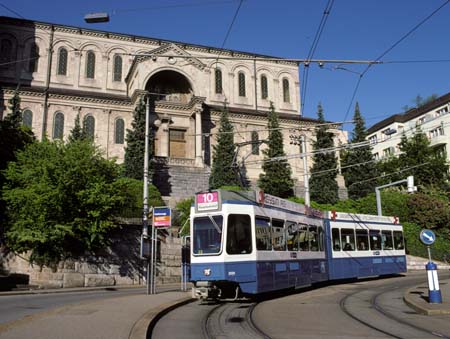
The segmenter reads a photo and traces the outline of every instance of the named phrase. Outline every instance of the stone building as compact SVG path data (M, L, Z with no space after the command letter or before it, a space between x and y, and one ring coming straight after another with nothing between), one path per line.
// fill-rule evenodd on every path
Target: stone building
M30 126L39 139L46 135L51 139L67 139L78 115L107 158L116 158L118 162L123 162L127 128L131 128L133 110L139 97L152 92L151 117L157 166L154 181L165 197L182 198L207 187L212 151L222 107L227 103L235 130L235 143L247 143L238 149L238 161L244 163L247 176L254 185L261 171L262 149L267 146L248 143L263 140L268 136L266 116L272 101L279 116L284 138L286 154L290 156L297 196L303 195L303 161L297 156L300 151L299 146L290 144L289 136L295 133L306 137L308 150L312 149L316 120L299 116L300 96L298 63L268 56L185 43L6 17L0 17L0 76L1 92L0 119L7 114L7 101L18 88L22 100L23 122ZM335 144L346 143L346 135L334 125ZM343 180L339 176L339 185L343 187Z

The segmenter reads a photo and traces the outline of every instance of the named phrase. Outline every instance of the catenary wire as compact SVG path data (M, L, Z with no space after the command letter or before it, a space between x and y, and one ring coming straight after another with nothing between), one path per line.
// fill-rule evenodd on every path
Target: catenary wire
M396 47L409 36L421 26L430 19L445 6L450 2L450 0L446 0L444 3L439 6L431 13L423 19L405 34L375 59L376 61L380 61L381 59ZM371 67L370 63L361 74L358 79L357 83L353 92L352 97L345 115L344 120L346 120L349 113L355 97L360 85L362 79Z

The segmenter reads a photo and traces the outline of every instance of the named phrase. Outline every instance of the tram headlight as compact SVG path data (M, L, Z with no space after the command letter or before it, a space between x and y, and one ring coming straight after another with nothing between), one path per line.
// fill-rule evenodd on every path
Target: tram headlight
M210 276L211 274L211 269L209 268L205 268L203 271L204 275L206 276Z

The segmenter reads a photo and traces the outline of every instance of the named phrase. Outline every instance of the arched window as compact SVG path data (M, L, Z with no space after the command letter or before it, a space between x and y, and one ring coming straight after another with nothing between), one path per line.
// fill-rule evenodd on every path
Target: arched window
M63 138L64 130L64 114L60 112L57 112L54 117L53 130L53 139L61 139Z
M93 51L89 51L87 52L86 61L86 77L92 79L96 78L95 77L95 54Z
M220 94L222 94L222 89L223 91L222 84L222 73L221 69L216 68L215 71L215 93Z
M120 55L116 55L114 56L113 75L113 81L118 81L119 83L122 79L122 58Z
M57 74L60 75L67 75L67 71L68 53L66 49L66 48L63 47L59 49L58 58L58 65Z
M2 41L1 39L0 54L0 58L1 62L8 62L12 61L13 57L12 55L13 47L12 43L11 41L7 39L3 39ZM4 65L7 67L10 65Z
M124 120L120 118L116 120L115 125L115 143L118 144L124 144Z
M243 72L239 72L238 75L238 80L239 96L244 97L246 96L245 79L245 75Z
M261 95L262 99L267 99L268 97L268 86L267 77L264 75L262 75L261 78Z
M95 128L95 118L91 115L87 115L84 119L84 130L87 137L92 139L94 138Z
M288 79L284 78L282 82L283 90L283 100L285 103L289 103L290 102L290 98L289 83Z
M33 115L31 110L27 109L23 111L22 116L22 124L30 128L32 127L32 119Z
M39 55L39 48L36 43L33 43L31 46L29 55L28 72L33 73L31 72L36 72L38 71Z
M252 154L255 155L259 155L259 137L257 132L256 131L252 131L251 133L252 149Z

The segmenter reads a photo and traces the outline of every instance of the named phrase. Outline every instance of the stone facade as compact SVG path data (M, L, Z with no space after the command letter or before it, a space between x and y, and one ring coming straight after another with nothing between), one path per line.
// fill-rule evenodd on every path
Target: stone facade
M300 147L290 144L289 137L295 133L306 136L308 150L312 149L316 120L300 117L300 89L298 63L278 58L204 46L26 20L0 17L0 47L3 66L0 67L0 119L6 114L7 101L18 87L21 97L25 123L29 124L39 139L46 135L54 139L68 137L77 115L89 125L95 142L102 148L106 157L123 161L126 129L131 127L132 113L138 99L144 96L149 97L150 119L155 139L154 152L165 164L168 173L180 173L179 168L171 172L172 167L182 167L201 174L199 178L208 175L222 107L226 103L230 110L230 118L235 128L235 143L250 142L255 134L258 140L264 140L268 136L266 115L272 102L279 115L285 146L285 153L289 155L297 192L302 194L304 168L302 160L298 156ZM239 148L237 159L245 164L247 176L254 185L261 171L262 148L252 151L252 144ZM167 197L180 198L178 184L174 175L169 185L161 177L164 173L155 172L155 180ZM348 137L335 124L331 130L335 135L335 144L345 143ZM340 186L344 187L343 179L338 177ZM308 157L308 167L312 163Z

